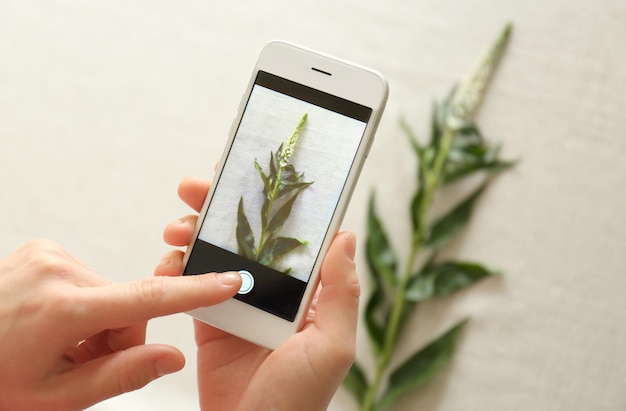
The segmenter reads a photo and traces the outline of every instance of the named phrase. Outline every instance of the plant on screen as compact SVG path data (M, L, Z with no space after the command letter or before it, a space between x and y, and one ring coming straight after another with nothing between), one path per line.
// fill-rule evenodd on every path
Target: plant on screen
M388 369L396 346L408 318L418 305L428 299L449 295L482 279L497 274L493 270L479 263L441 259L440 252L468 222L474 206L494 175L512 166L513 162L499 160L499 147L491 144L484 138L473 118L510 35L511 26L509 23L482 61L446 99L434 105L429 142L420 143L406 122L402 120L401 125L418 160L417 188L409 207L410 222L412 229L408 256L402 267L376 208L375 194L371 195L368 212L366 254L371 280L371 293L364 312L364 319L377 365L370 378L356 361L343 383L357 399L361 411L388 409L400 395L432 378L451 358L457 337L468 321L462 320L407 358L395 370ZM465 198L437 219L429 218L434 194L441 186L482 173L482 182Z
M260 211L261 223L261 228L257 246L255 237L245 212L243 196L241 196L238 207L237 218L236 236L239 254L249 259L274 268L277 260L299 247L308 243L302 239L280 236L280 231L290 215L295 201L300 193L314 182L304 182L304 173L298 173L289 161L294 151L299 137L306 122L308 115L304 114L288 140L280 144L276 152L270 152L269 169L267 175L255 158L254 165L263 183L263 203ZM290 269L282 270L288 274Z

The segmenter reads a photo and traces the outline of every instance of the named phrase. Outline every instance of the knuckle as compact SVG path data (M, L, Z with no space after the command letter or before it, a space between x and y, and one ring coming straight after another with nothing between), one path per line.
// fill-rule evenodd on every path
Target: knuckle
M353 260L349 262L350 265L348 273L348 277L346 281L346 288L349 295L355 298L359 299L361 295L361 288L359 279L356 268L356 264Z
M144 381L141 377L140 373L126 361L122 361L124 365L119 368L117 377L118 389L119 394L131 392L139 389L146 385L148 381ZM122 356L126 356L126 354L123 350L120 354Z
M47 277L52 276L64 278L68 276L67 269L68 268L63 261L53 256L45 255L39 255L33 259L31 265L33 273L40 276Z
M52 249L56 249L61 248L59 244L51 240L42 238L38 238L30 240L23 245L24 248L31 249L39 250Z
M25 244L21 249L25 256L26 263L31 273L37 276L42 276L47 277L51 275L62 277L67 277L70 265L63 253L63 249L56 243L52 241L43 239L32 240Z
M55 242L44 239L35 239L26 243L19 248L11 264L14 272L19 273L21 278L19 282L20 292L16 299L18 318L30 318L39 323L45 322L49 320L58 321L66 321L72 318L77 306L75 289L66 285L72 283L76 274L73 264L69 261L63 248Z
M348 294L353 297L357 299L359 299L361 295L361 287L357 276L353 276L355 277L349 281L347 285Z
M60 255L63 249L59 244L53 241L46 239L39 238L41 239L34 239L29 241L20 247L20 250L28 255L39 255L41 254Z
M153 278L148 278L141 281L137 284L138 289L137 292L137 297L143 301L159 301L164 299L168 292L168 288L166 283L163 277L151 277Z

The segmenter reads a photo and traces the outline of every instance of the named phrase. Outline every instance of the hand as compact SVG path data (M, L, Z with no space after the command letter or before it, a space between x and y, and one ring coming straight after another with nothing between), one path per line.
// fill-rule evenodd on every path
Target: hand
M37 240L26 244L0 262L0 409L23 410L74 410L83 409L107 398L140 388L158 377L182 369L185 357L176 349L165 345L145 345L146 321L151 318L188 310L217 303L232 297L240 287L241 281L238 273L174 278L150 278L123 284L112 284L97 275L88 267L55 243L44 240Z
M201 408L207 410L267 410L286 411L325 410L354 360L357 319L360 289L353 259L355 250L355 236L350 233L340 233L335 238L324 261L321 271L321 289L307 318L303 329L289 338L287 342L274 351L267 350L198 321L194 321L198 354L198 379ZM167 227L164 233L164 240L171 245L184 246L190 244L196 219L196 215L185 217ZM210 184L202 180L187 178L179 185L179 197L197 211L200 210ZM180 275L182 268L182 250L173 250L164 259L167 263L158 266L155 273L163 276Z

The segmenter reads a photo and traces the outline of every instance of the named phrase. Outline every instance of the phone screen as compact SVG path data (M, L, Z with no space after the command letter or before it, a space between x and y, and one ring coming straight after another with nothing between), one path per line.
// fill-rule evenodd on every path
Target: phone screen
M259 70L242 116L196 240L183 274L190 275L211 272L239 271L245 284L234 298L289 321L294 320L307 285L320 254L321 248L372 112L370 108Z

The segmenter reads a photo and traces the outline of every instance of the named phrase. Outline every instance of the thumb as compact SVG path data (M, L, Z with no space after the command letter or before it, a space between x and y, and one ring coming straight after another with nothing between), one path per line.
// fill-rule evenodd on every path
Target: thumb
M334 239L324 259L321 270L321 281L322 287L318 299L315 321L320 329L337 341L341 341L350 346L354 344L358 319L360 287L354 259L356 243L356 237L351 232L341 232Z
M142 388L152 381L164 375L178 371L183 368L185 361L183 354L175 348L167 345L142 345L129 348L89 362L77 368L57 376L49 390L50 396L56 399L65 398L68 403L68 409L83 409L109 398Z

